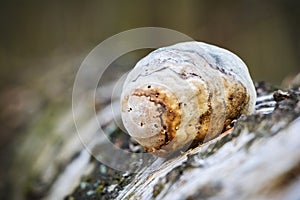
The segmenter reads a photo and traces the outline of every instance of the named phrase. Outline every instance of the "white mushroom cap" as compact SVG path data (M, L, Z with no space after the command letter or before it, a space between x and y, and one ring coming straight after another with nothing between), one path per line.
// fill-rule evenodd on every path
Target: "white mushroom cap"
M218 47L199 42L185 42L156 50L138 62L134 68L128 75L123 87L123 91L121 96L122 112L122 119L125 127L131 136L137 140L148 151L160 156L167 156L172 153L192 144L204 142L216 136L234 119L243 114L251 113L254 109L256 94L252 81L247 68L240 58L228 51Z

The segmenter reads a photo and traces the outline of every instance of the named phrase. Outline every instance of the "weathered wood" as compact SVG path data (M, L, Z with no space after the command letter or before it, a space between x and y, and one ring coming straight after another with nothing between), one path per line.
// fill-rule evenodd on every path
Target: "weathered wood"
M150 172L145 168L134 174L127 174L123 172L111 172L106 174L111 177L106 179L94 173L92 177L89 177L89 181L81 180L89 185L99 182L98 187L90 187L86 188L78 187L69 198L82 199L90 198L105 199L115 198L120 199L269 199L296 199L300 197L300 193L298 189L300 185L300 137L299 133L300 125L300 95L299 88L287 92L277 91L271 95L266 95L258 99L257 111L254 115L243 116L236 122L232 133L216 139L169 159L164 160L162 164L154 161L152 168L157 170Z
M257 84L258 97L256 111L253 115L243 116L235 122L233 132L227 135L215 139L196 148L167 159L159 159L155 161L147 168L142 168L134 173L128 171L124 172L113 169L94 159L89 155L81 144L72 126L72 115L68 112L61 118L56 119L64 124L63 128L59 122L49 133L59 133L64 132L69 134L52 136L52 140L47 139L48 148L36 153L34 159L24 162L26 154L30 148L26 142L20 147L19 162L23 164L22 171L17 167L12 171L20 178L16 184L15 192L19 192L14 199L24 199L24 186L29 187L26 193L27 197L35 197L47 199L104 199L254 199L265 199L269 198L278 199L297 199L300 195L299 189L300 165L300 137L299 133L300 127L300 92L298 86L284 92L265 85ZM113 118L120 113L111 113L111 106L101 102L97 115L103 126L110 134L108 136L114 144L132 152L142 152L142 148L119 129ZM96 124L87 121L85 127L86 133L85 137L90 138L89 149L105 147L106 143L98 136ZM133 163L129 160L123 164L135 167L137 163ZM28 140L32 140L36 135L28 136ZM56 150L50 151L50 146Z

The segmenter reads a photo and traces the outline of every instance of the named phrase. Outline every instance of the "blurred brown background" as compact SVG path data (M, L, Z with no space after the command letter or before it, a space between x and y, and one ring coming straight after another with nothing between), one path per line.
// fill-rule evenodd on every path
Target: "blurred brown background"
M247 64L254 80L262 80L277 84L281 83L285 77L296 75L300 70L300 41L299 37L300 33L300 1L294 0L275 0L271 1L251 0L241 0L219 1L210 0L134 1L47 1L8 1L1 1L0 12L0 97L1 114L0 153L1 164L0 176L7 176L6 170L11 164L12 158L24 138L36 125L41 116L47 109L47 116L56 117L61 114L60 106L70 109L72 86L76 72L84 58L95 46L105 39L122 31L133 28L149 26L165 27L179 31L192 37L196 40L203 41L224 47L238 54ZM46 134L51 124L44 123L39 130L42 134ZM57 110L53 109L48 110L49 105L59 105ZM7 188L6 183L0 183L0 189Z
M299 62L296 58L299 54L299 11L300 3L296 0L282 0L264 1L254 0L214 1L196 0L194 1L139 1L121 2L99 1L45 1L41 2L37 1L10 1L2 2L0 15L1 25L1 44L0 48L1 74L1 88L8 84L20 82L24 73L27 75L47 68L46 64L40 65L41 61L49 60L56 56L62 56L78 54L82 55L109 36L131 28L146 26L156 26L174 29L184 33L198 40L213 43L231 49L240 55L249 66L255 79L270 81L278 83L286 76L295 73L299 68Z

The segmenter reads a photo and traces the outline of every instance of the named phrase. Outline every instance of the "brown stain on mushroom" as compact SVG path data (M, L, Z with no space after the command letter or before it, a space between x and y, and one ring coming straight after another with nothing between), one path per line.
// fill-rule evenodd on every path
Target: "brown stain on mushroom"
M250 97L245 87L239 81L235 80L231 77L222 77L223 82L225 94L224 98L225 104L225 114L226 114L223 128L223 132L233 120L239 118L243 112L246 106L249 102ZM214 138L219 135L219 131L214 129L214 127L211 127L212 113L213 111L211 94L207 94L205 99L205 91L209 91L205 87L198 83L197 87L199 88L198 101L198 105L207 105L206 111L199 116L198 123L196 126L197 133L190 146L192 148L206 141ZM208 131L212 132L208 135ZM219 111L214 111L217 112Z
M197 134L192 143L190 146L190 147L194 147L199 145L199 143L203 143L208 132L210 128L211 116L212 112L211 99L210 97L207 103L208 103L208 110L199 117L197 127Z
M226 119L224 123L224 128L228 126L232 121L233 120L239 118L243 112L250 99L250 97L244 85L238 81L230 77L225 77L227 78L223 78L223 82L226 93L225 92L226 110Z
M161 106L160 113L161 111L161 117L160 115L162 129L161 130L159 136L157 135L144 139L139 138L138 140L142 143L144 143L143 140L152 141L151 143L156 145L150 147L144 146L145 150L149 152L154 152L161 149L168 144L175 138L177 130L180 125L181 121L182 113L179 102L177 100L173 95L171 96L166 93L163 89L147 87L148 88L138 88L133 91L132 96L144 97L148 97L150 101L156 104Z
M198 114L200 114L200 118L199 116L196 126L195 124L195 130L196 128L197 132L195 136L192 140L190 147L194 147L197 146L204 141L205 137L207 133L210 128L210 124L212 111L211 100L211 95L208 90L207 85L204 84L204 83L200 81L192 81L192 84L198 88L198 92L197 92L196 96L198 103Z

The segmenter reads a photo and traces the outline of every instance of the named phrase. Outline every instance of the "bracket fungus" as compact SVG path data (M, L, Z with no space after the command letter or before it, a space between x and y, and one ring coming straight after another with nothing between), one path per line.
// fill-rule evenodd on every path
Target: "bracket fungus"
M214 138L224 131L229 124L243 114L249 114L254 111L256 98L256 94L254 86L246 65L239 57L227 50L215 46L200 42L193 41L180 43L170 46L157 49L139 61L133 69L128 75L123 87L121 97L122 121L129 134L149 152L161 157L166 157L177 151L186 149L192 146L198 145Z

